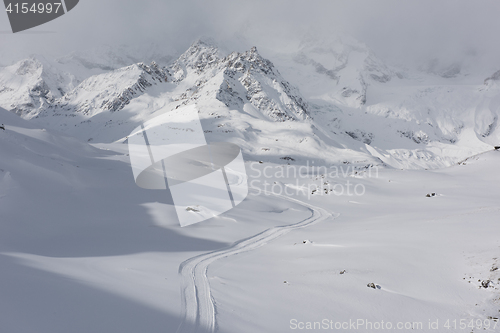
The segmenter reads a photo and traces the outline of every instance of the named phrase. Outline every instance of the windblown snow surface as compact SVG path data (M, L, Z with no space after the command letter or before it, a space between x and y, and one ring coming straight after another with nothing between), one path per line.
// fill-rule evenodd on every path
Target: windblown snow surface
M332 45L304 43L286 53L269 53L268 60L255 48L242 52L224 52L210 41L199 40L177 59L167 57L152 63L138 63L123 55L119 63L106 56L101 64L86 53L51 61L32 57L0 69L0 141L0 333L169 332L229 332L364 331L459 332L500 331L500 186L500 162L498 118L500 111L498 76L480 77L457 69L443 74L402 71L384 64L362 45L349 39ZM199 111L207 141L230 141L242 147L251 191L246 200L232 210L201 223L180 228L169 191L140 189L134 182L126 143L128 134L148 118L193 104Z

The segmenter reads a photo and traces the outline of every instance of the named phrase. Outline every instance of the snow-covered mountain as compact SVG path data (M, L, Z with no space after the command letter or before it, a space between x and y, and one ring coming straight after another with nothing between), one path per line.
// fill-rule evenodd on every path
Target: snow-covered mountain
M193 101L214 98L220 101L229 108L242 109L247 104L256 109L271 121L280 121L305 119L307 112L307 106L297 89L285 80L274 66L272 62L261 57L256 47L243 53L234 52L224 57L220 53L217 47L200 40L195 43L176 61L169 68L173 81L183 86L187 91L178 98L184 105Z
M115 112L120 110L134 98L143 93L149 87L155 84L167 82L167 74L154 62L148 66L142 63L136 64L122 68L103 74L91 77L85 80L74 89L70 91L61 98L45 108L41 108L45 116L49 114L62 115L81 113L86 116L92 116L104 111Z
M313 87L303 88L306 90L313 89L316 96L322 95L338 104L351 107L360 107L365 105L367 90L370 84L374 82L386 83L395 77L401 78L401 73L391 69L379 59L363 44L351 38L345 37L338 37L333 41L319 41L312 38L302 42L291 56L293 61L308 72L315 71L321 79ZM324 77L330 79L326 86ZM304 84L311 85L311 81Z
M148 63L154 62L162 67L168 64L174 57L170 54L175 52L167 48L152 44L140 45L132 46L122 45L113 47L106 45L83 51L73 52L65 56L52 59L36 53L27 58L0 69L0 106L12 111L28 119L34 117L43 109L50 106L55 101L68 93L89 77L102 74L143 62Z
M162 69L153 63L149 66L138 64L90 77L68 93L26 117L46 127L50 127L88 141L114 141L123 138L142 121L152 116L156 112L164 112L190 104L196 104L200 110L200 116L206 126L206 135L214 140L237 140L243 146L248 147L248 154L268 153L278 160L296 152L296 145L310 137L314 142L330 148L315 137L312 124L307 110L308 106L298 90L285 80L271 62L261 57L255 48L243 53L235 52L224 56L213 44L201 40L196 42L170 66ZM275 153L270 153L271 149L255 148L256 144L265 146L276 145ZM283 127L282 133L272 133L272 128ZM246 142L256 132L264 133ZM290 132L295 132L296 139L290 140ZM315 156L314 151L309 151L309 156Z
M327 163L353 163L361 166L385 164L400 168L435 168L448 166L476 153L487 150L500 142L498 126L500 89L496 73L487 78L456 73L452 75L438 75L401 70L387 65L373 54L365 45L350 38L340 38L332 42L309 39L286 53L269 53L273 61L263 57L254 47L244 52L225 52L210 40L197 40L184 53L164 67L154 62L150 65L139 63L117 68L112 67L133 60L133 56L116 57L113 52L102 52L102 59L88 55L85 62L74 54L45 65L34 57L0 70L0 105L47 128L53 128L86 141L103 142L122 140L140 123L158 114L192 104L198 107L207 139L211 141L232 141L240 145L249 159L282 163L300 163L317 159Z
M70 73L62 71L56 68L48 61L42 57L32 58L22 60L10 66L6 67L0 69L0 105L26 118L31 117L45 107L66 94L66 92L74 88L79 83L75 76Z
M364 45L349 38L339 38L333 43L311 39L292 48L288 49L286 53L269 51L284 76L297 85L310 105L317 124L326 125L330 132L347 135L362 143L356 150L367 151L392 166L404 168L431 168L448 166L469 154L487 150L500 142L498 127L495 120L499 113L498 95L500 91L492 79L486 79L482 74L474 75L458 71L452 75L438 75L421 71L394 68L383 63Z

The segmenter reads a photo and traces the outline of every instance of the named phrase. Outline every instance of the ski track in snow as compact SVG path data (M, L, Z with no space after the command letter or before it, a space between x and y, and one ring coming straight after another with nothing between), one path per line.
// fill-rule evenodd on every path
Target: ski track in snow
M289 225L274 227L266 230L253 236L238 241L228 247L217 250L196 256L181 263L179 267L179 273L181 280L182 321L176 333L210 333L215 332L217 328L215 302L211 292L210 285L207 274L209 265L215 261L227 257L256 249L285 234L290 231L307 227L331 217L337 217L339 214L333 215L324 209L301 201L300 200L264 191L265 195L273 195L300 205L304 206L312 212L311 216L297 223Z

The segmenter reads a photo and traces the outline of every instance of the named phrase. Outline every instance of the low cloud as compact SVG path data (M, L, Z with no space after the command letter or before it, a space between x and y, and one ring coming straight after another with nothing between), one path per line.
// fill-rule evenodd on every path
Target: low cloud
M196 38L202 35L212 36L229 44L238 38L239 44L284 48L307 34L316 35L323 38L346 33L365 43L380 56L393 62L416 63L423 59L440 58L450 62L459 61L465 57L480 55L494 67L500 52L500 48L496 42L500 24L497 16L500 11L500 2L492 0L474 1L459 0L451 1L402 1L398 0L358 1L261 1L169 1L151 0L132 2L113 0L82 0L76 8L59 19L23 33L11 34L6 13L0 24L0 35L1 63L5 63L7 59L31 53L55 55L102 45L157 43L173 50L182 51Z

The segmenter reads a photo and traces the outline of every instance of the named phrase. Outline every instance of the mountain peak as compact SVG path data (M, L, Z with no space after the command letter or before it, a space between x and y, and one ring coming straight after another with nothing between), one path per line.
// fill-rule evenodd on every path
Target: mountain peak
M304 119L307 117L307 105L297 89L287 82L275 68L272 62L264 58L258 52L255 46L243 53L234 52L220 62L224 72L224 81L216 97L229 107L242 107L246 103L250 103L268 117L275 121L280 121Z
M367 103L367 89L372 84L376 85L386 83L398 74L372 53L367 46L347 36L338 36L332 39L323 40L312 37L303 40L291 57L293 64L286 67L291 67L293 72L286 72L287 76L293 77L298 75L297 70L309 76L314 72L314 84L306 86L304 90L306 95L326 95L340 104L349 107L360 108ZM314 88L309 91L310 87Z
M34 57L32 57L25 59L18 62L13 66L17 67L15 74L21 76L31 74L35 74L38 70L42 70L43 68L42 64L39 60Z
M192 43L190 47L197 46L214 47L218 48L218 43L211 37L205 36L201 36Z
M66 91L73 88L76 80L72 74L62 71L56 68L42 56L32 56L0 69L0 106L12 111L22 116L28 115L42 107L51 103L56 99L64 95Z
M206 38L195 40L195 42L167 69L174 82L182 81L191 71L193 71L199 74L205 70L205 68L215 65L220 60L222 56L218 48L212 40Z
M166 72L154 62L150 65L146 65L143 63L138 63L106 73L93 76L83 81L80 85L57 100L46 108L46 113L41 115L46 116L49 109L56 115L61 114L60 110L68 110L88 116L92 116L103 111L115 112L120 110L133 99L143 94L148 87L166 82L168 77Z

